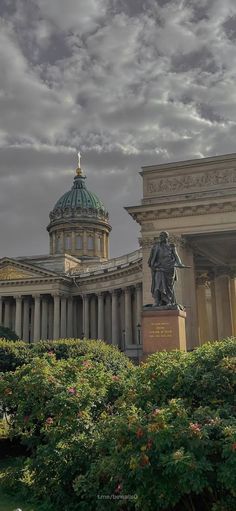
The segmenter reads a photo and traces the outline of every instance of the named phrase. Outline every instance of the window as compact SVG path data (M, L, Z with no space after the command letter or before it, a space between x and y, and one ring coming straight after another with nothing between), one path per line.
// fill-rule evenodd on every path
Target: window
M90 235L88 238L88 250L92 250L93 248L93 239Z
M71 235L66 235L65 242L65 248L67 249L71 249Z
M58 253L62 252L62 240L61 236L57 236L56 239L56 252Z
M81 235L77 235L76 240L76 248L80 250L82 249L82 237Z

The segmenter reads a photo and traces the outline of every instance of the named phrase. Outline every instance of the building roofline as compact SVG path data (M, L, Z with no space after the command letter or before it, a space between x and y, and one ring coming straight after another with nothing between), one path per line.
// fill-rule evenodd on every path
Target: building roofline
M169 169L177 167L177 168L181 167L182 168L192 166L212 165L216 163L220 163L225 161L236 161L236 153L232 153L228 154L220 155L208 157L201 157L193 159L187 160L180 160L172 162L164 163L148 166L141 166L142 171L140 173L141 175L146 172L154 170Z

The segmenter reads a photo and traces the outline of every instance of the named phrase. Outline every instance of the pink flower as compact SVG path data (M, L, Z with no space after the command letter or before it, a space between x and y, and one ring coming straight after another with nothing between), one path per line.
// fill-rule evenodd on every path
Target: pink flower
M46 424L48 425L52 425L53 423L53 418L52 417L48 417L46 420Z
M116 486L115 493L119 493L122 489L122 484L120 483Z
M26 415L26 417L25 415L23 419L26 424L29 420L31 418L29 417L31 416Z
M156 416L160 414L161 410L159 408L155 408L152 413L152 416Z
M49 351L48 353L47 351L47 355L52 356L56 355L55 354L53 351Z
M119 381L120 380L119 376L115 375L113 375L112 378L113 381Z
M69 393L73 395L77 394L75 393L77 392L75 387L69 387L68 389L68 393Z
M236 451L236 443L233 443L232 446L232 450L235 451Z
M201 432L201 425L198 423L190 423L189 428L190 428L192 432L197 434Z
M144 433L142 428L138 428L136 432L136 436L137 438L141 438L142 437Z
M86 360L82 362L82 365L85 367L89 367L87 368L91 367L92 364L91 363L89 360Z

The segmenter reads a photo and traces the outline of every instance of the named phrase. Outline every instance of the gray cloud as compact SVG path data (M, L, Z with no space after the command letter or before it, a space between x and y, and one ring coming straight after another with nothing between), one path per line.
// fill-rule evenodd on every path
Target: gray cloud
M81 150L89 188L100 196L109 211L112 225L112 255L121 254L137 248L138 227L123 209L125 205L140 202L142 182L138 173L142 165L206 156L235 151L236 110L235 103L235 69L236 65L235 36L236 6L234 0L157 0L105 0L2 0L0 8L0 204L1 242L0 255L25 255L48 252L48 236L46 230L48 215L57 199L73 184L73 170L76 166L76 147Z

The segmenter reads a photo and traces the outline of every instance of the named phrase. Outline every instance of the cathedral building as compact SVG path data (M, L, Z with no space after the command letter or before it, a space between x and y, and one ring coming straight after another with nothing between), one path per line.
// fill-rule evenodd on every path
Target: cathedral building
M163 230L168 231L184 264L189 267L179 271L176 286L177 301L186 308L187 348L190 350L202 343L236 335L236 154L221 156L143 167L141 173L143 181L143 197L140 204L128 207L127 211L141 227L140 247L136 251L111 260L109 256L109 236L111 229L108 212L100 199L87 188L86 177L78 164L72 187L59 198L51 212L48 229L50 245L50 255L31 256L0 259L0 323L16 331L19 337L27 342L36 342L41 339L76 338L97 338L117 346L129 356L139 360L142 355L142 306L153 302L151 294L151 273L147 262L154 239Z

